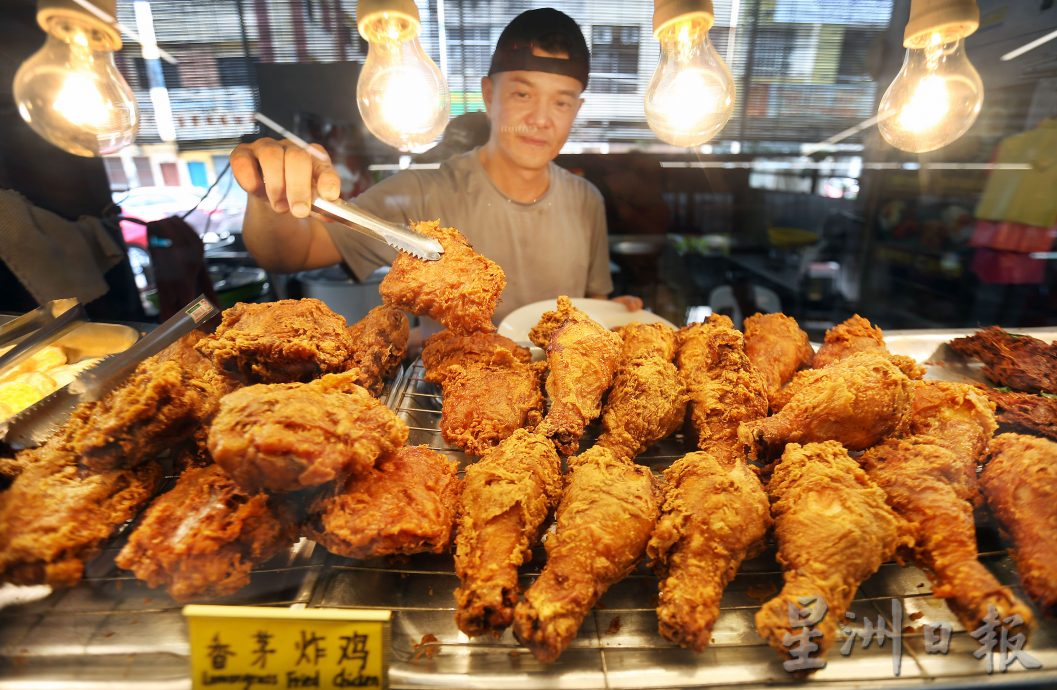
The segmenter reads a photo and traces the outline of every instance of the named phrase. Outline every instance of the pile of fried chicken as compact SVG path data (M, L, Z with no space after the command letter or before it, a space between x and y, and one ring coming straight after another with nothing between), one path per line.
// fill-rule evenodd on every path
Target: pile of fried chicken
M994 400L970 385L925 380L921 364L888 351L881 330L858 315L828 331L817 353L794 318L764 313L746 319L743 333L724 315L675 330L666 325L634 323L609 331L562 296L528 335L536 350L497 334L491 318L505 282L502 270L474 251L456 229L419 224L446 247L441 261L426 263L401 255L382 288L384 303L351 327L318 300L239 305L226 311L215 333L194 333L142 363L126 382L99 402L83 404L51 440L1 465L15 480L0 496L0 582L73 586L112 535L125 532L116 563L153 587L164 587L176 601L211 600L233 594L248 583L255 568L305 536L338 556L359 559L454 551L456 624L468 636L512 634L544 664L558 659L607 590L644 563L656 574L658 633L697 653L709 646L725 589L745 561L774 543L785 584L754 616L757 632L785 660L791 660L790 635L809 627L820 659L832 647L856 590L887 560L916 564L928 574L935 592L968 629L977 627L992 610L1031 627L1034 610L994 577L978 558L973 510L986 503L1008 537L1024 590L1046 615L1057 611L1057 444L1041 437L997 432ZM439 430L448 447L408 446L408 424L377 397L405 358L409 331L404 309L436 319L447 327L423 344L425 379L442 393ZM649 449L671 437L690 446L657 475L645 461ZM521 570L541 543L547 559L537 578L522 588Z

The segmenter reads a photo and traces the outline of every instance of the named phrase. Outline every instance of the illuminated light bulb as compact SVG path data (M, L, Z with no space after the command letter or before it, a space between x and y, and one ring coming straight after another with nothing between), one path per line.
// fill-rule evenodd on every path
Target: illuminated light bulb
M140 120L138 108L133 92L114 64L113 50L120 47L120 41L99 28L92 20L83 20L75 13L65 13L42 22L49 34L44 46L21 65L15 76L13 87L15 100L21 117L44 139L73 154L89 157L112 154L135 140Z
M430 143L442 133L449 118L450 96L443 74L425 52L418 38L420 27L417 9L411 1L408 6L396 2L394 11L378 9L382 5L389 7L395 3L361 1L358 10L360 34L369 42L368 55L357 83L357 100L360 113L369 131L380 140L402 150Z
M661 58L645 94L645 110L647 122L660 139L670 144L683 147L698 146L711 139L722 130L732 115L735 98L735 84L729 69L708 38L708 32L714 22L710 2L706 10L680 15L663 23L654 33L661 46ZM655 26L659 20L655 12Z

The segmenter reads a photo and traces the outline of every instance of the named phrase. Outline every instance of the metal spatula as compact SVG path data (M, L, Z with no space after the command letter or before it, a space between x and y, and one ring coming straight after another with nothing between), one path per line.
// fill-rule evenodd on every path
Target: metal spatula
M341 200L329 201L316 196L312 203L312 210L325 218L339 223L369 237L382 241L395 249L405 252L421 260L439 260L444 251L440 242L415 232L404 226L384 220L360 208Z

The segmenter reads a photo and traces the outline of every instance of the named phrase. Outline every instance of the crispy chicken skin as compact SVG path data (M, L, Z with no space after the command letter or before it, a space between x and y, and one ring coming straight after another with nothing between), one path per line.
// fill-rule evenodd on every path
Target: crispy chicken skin
M515 609L514 634L542 663L554 662L574 639L585 617L608 588L631 572L644 552L658 515L658 498L654 479L649 469L622 458L607 449L596 446L570 459L564 492L556 512L556 531L546 539L547 561L540 575L526 591Z
M306 298L298 300L284 300L268 303L239 303L223 312L221 324L213 335L199 340L196 346L199 352L212 359L218 369L247 383L272 383L307 382L324 374L341 372L349 368L355 345L343 318L317 299Z
M442 415L439 426L445 441L476 457L482 455L520 428L535 429L543 415L544 400L541 383L547 366L543 361L525 365L506 350L498 350L489 364L454 365L448 368L442 384Z
M560 499L562 483L560 460L551 443L543 436L520 429L466 470L461 495L456 537L455 568L461 584L455 591L457 626L467 635L476 636L488 633L497 636L512 623L518 596L518 569L530 556L544 521Z
M29 451L33 457L9 488L0 494L0 581L24 585L47 584L56 587L71 587L81 579L86 562L99 553L101 543L108 538L125 522L132 519L158 488L163 473L159 463L148 462L129 469L115 469L96 472L79 466L77 456L65 443L60 433L42 447Z
M934 595L945 599L967 630L974 630L983 624L989 606L994 606L1001 620L1018 613L1029 626L1033 619L1030 609L1018 600L1008 587L1003 587L979 560L973 514L974 504L978 502L975 456L958 453L939 445L932 436L912 436L900 439L890 439L868 450L860 459L870 478L885 491L889 505L911 525L914 539L913 554L915 562L927 572L934 586Z
M863 450L890 436L902 433L906 426L912 397L911 380L884 356L868 352L854 354L836 364L820 370L810 383L802 387L776 415L741 424L738 435L753 459L768 459L778 456L786 443L806 443L832 440L840 442L850 450Z
M455 228L441 227L438 221L414 223L414 229L421 234L437 239L445 250L438 261L423 261L401 252L394 261L390 271L380 284L379 291L385 304L404 309L416 314L433 318L455 333L466 335L476 332L494 332L495 328L492 318L506 283L505 275L497 264L474 251L466 238Z
M1053 440L1057 440L1057 398L1019 392L1009 392L987 389L986 396L997 405L997 420L1017 431L1027 431L1043 435Z
M744 320L744 345L746 354L763 380L769 398L793 378L798 370L811 366L814 358L814 351L805 332L801 329L795 319L780 313L752 315Z
M234 593L249 583L251 569L276 554L295 540L296 534L292 519L283 509L270 505L268 495L261 493L251 495L241 490L216 464L203 467L192 467L183 472L172 489L159 497L152 503L115 561L118 566L132 572L151 587L164 586L176 602L217 598Z
M1013 544L1010 554L1017 566L1025 592L1050 616L1057 616L1057 535L1057 444L1046 439L1018 434L1007 433L996 436L990 443L990 459L980 478L980 487L992 512Z
M822 658L833 643L857 588L900 548L911 543L909 527L887 504L884 491L875 485L840 443L828 441L823 443L788 444L767 486L778 546L777 559L783 569L784 583L781 592L762 607L755 618L758 633L784 658L791 659L790 648L783 643L783 638L809 628L823 634L811 640L819 646L815 658ZM797 621L795 610L810 606L812 614L808 621ZM821 610L819 600L829 607L822 619L811 625L803 624L817 619ZM801 598L818 598L813 604Z
M979 359L985 365L983 371L987 378L999 385L1008 387L1018 391L1057 393L1057 345L1047 343L1028 335L1012 334L997 326L982 329L973 335L952 340L948 345L963 356Z
M647 547L651 566L659 578L660 592L657 610L659 632L670 641L698 652L706 648L719 613L723 591L734 576L743 560L759 548L771 523L768 498L757 476L744 462L728 458L721 460L706 452L693 452L676 461L664 473L665 480L660 518Z
M670 362L674 359L677 347L677 332L667 325L659 323L647 324L634 322L612 329L621 336L623 343L621 355L621 360L627 362L645 356L653 356Z
M254 493L262 489L277 492L289 492L320 485L371 469L379 457L402 446L408 438L408 427L380 402L355 383L356 371L327 375L309 384L259 384L244 388L224 397L208 434L208 448L215 461L246 491Z
M371 309L365 317L350 327L349 332L352 343L350 365L359 371L359 384L376 396L381 393L386 380L392 377L406 354L409 337L409 323L407 317L401 310L382 305Z
M696 438L697 448L708 452L718 459L730 457L744 457L744 452L737 440L739 423L759 419L767 414L768 404L764 383L745 354L743 335L734 328L731 319L722 315L711 315L706 322L685 327L678 334L679 347L676 362L690 397L690 423Z
M823 343L814 357L813 367L819 369L830 365L858 352L873 352L880 353L887 357L911 379L920 379L925 375L925 369L910 357L890 354L885 344L882 330L871 323L866 319L856 314L845 321L828 330Z
M476 364L487 364L495 357L504 358L503 350L519 362L526 363L531 362L531 355L528 349L503 336L493 333L475 333L468 335L458 335L450 331L446 330L435 334L426 339L421 356L426 371L425 378L432 383L441 383L449 367L455 365L466 367Z
M602 411L603 432L597 440L597 444L611 449L621 457L632 459L642 453L651 445L675 432L683 425L689 397L677 369L671 362L659 357L646 355L623 363L617 374Z
M622 342L619 336L603 327L574 307L568 297L558 297L556 310L544 314L540 322L530 333L530 339L537 345L544 341L550 372L546 380L546 389L551 401L550 409L536 430L551 440L563 455L573 455L578 451L580 439L589 423L600 415L602 398L611 385L617 370Z
M981 461L991 438L997 428L994 411L994 405L980 389L967 384L931 380L913 382L911 404L906 431L908 435L928 435L939 445L951 451L960 459L974 464Z
M361 475L350 477L336 492L319 497L311 504L304 528L305 535L321 544L333 553L353 558L364 559L398 554L443 553L450 547L462 481L457 477L458 463L424 446L405 446L381 459L376 467Z

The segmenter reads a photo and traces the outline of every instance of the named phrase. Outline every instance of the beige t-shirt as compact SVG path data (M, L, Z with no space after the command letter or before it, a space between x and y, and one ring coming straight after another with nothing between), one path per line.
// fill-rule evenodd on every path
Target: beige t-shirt
M439 219L442 225L456 227L467 237L477 251L499 264L506 274L507 284L494 318L497 322L519 306L560 296L608 295L612 290L603 196L592 184L551 162L549 190L535 203L523 204L509 200L494 186L473 150L450 158L434 170L409 170L383 180L354 199L353 203L381 217L396 222ZM347 264L360 279L395 258L395 252L386 245L334 224L328 224L328 231Z

